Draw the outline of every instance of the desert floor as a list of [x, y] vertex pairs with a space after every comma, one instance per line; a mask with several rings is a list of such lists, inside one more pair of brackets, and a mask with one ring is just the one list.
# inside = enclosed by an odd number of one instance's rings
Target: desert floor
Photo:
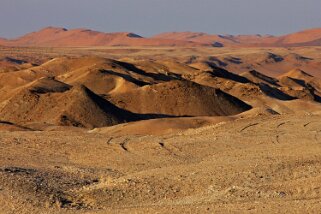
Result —
[[172, 134], [153, 136], [149, 135], [137, 136], [130, 135], [114, 137], [108, 134], [89, 133], [84, 131], [22, 132], [1, 132], [0, 155], [1, 166], [0, 173], [1, 184], [0, 189], [1, 213], [169, 213], [183, 213], [240, 213], [315, 212], [321, 209], [321, 142], [320, 115], [283, 115], [281, 116], [266, 116], [222, 122], [196, 129], [190, 129]]

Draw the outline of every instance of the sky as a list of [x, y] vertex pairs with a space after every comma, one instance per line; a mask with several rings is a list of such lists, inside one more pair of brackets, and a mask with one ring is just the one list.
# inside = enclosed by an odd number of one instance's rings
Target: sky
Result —
[[69, 29], [76, 28], [86, 28], [106, 32], [133, 32], [143, 36], [150, 36], [161, 32], [180, 31], [188, 31], [203, 32], [215, 34], [265, 34], [280, 35], [299, 31], [304, 29], [321, 27], [321, 0], [0, 0], [0, 37], [11, 38], [17, 37], [29, 32], [35, 31], [48, 26], [64, 27]]

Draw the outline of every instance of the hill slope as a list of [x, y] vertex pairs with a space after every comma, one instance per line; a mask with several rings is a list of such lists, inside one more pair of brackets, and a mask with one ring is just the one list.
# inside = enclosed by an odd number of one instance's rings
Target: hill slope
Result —
[[200, 46], [191, 42], [185, 41], [180, 41], [160, 39], [152, 39], [144, 38], [136, 34], [127, 32], [111, 33], [104, 33], [87, 29], [76, 29], [68, 30], [64, 28], [48, 27], [36, 32], [33, 32], [13, 40], [4, 41], [3, 44], [10, 46], [39, 46], [48, 47], [46, 46], [55, 47], [67, 47], [90, 46], [178, 46], [176, 45], [183, 46], [187, 45], [194, 46]]
[[283, 36], [280, 37], [278, 42], [284, 45], [298, 45], [302, 44], [303, 45], [320, 46], [321, 44], [321, 28], [316, 28], [314, 29], [310, 29], [302, 31], [295, 33], [290, 34]]
[[80, 127], [88, 127], [86, 128], [100, 127], [114, 125], [124, 122], [127, 115], [122, 111], [107, 101], [101, 98], [85, 87], [80, 85], [71, 87], [68, 85], [50, 78], [44, 78], [37, 80], [23, 89], [4, 104], [0, 112], [1, 120], [12, 122], [17, 124], [38, 123], [57, 125], [70, 125]]
[[223, 92], [223, 91], [188, 81], [182, 81], [176, 80], [163, 83], [147, 86], [124, 93], [117, 94], [111, 97], [111, 101], [120, 107], [136, 113], [152, 113], [179, 116], [221, 116], [237, 114], [250, 109], [251, 107], [245, 103], [230, 95]]

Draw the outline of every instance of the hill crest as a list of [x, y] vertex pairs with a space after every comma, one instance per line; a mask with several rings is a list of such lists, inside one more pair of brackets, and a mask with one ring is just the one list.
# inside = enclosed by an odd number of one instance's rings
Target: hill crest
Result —
[[201, 32], [171, 32], [163, 33], [150, 37], [144, 37], [132, 32], [116, 32], [108, 33], [96, 31], [84, 28], [73, 29], [69, 29], [58, 27], [47, 27], [42, 29], [11, 40], [0, 38], [0, 45], [9, 46], [24, 46], [47, 47], [75, 47], [108, 46], [169, 46], [192, 47], [206, 46], [209, 47], [284, 47], [311, 46], [321, 46], [321, 28], [317, 28], [305, 30], [281, 36], [263, 35], [259, 34], [249, 35], [210, 34]]

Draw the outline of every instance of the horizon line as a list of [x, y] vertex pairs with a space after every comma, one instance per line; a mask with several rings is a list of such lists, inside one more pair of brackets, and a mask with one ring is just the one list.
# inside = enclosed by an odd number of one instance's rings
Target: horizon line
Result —
[[193, 31], [189, 30], [179, 31], [164, 31], [159, 33], [153, 34], [150, 36], [145, 36], [142, 34], [136, 32], [128, 31], [102, 31], [90, 28], [81, 27], [71, 28], [64, 27], [58, 26], [53, 26], [49, 25], [44, 27], [38, 28], [38, 30], [30, 31], [27, 32], [18, 36], [9, 38], [0, 36], [1, 39], [9, 40], [13, 40], [24, 36], [31, 33], [36, 33], [44, 30], [50, 28], [63, 29], [67, 31], [78, 30], [82, 30], [86, 31], [87, 30], [95, 32], [110, 34], [113, 33], [132, 33], [136, 35], [140, 36], [144, 38], [150, 38], [155, 36], [158, 35], [166, 33], [200, 33], [210, 35], [216, 35], [221, 36], [219, 35], [226, 36], [247, 36], [251, 35], [266, 36], [278, 37], [288, 35], [305, 31], [320, 29], [321, 29], [321, 26], [319, 27], [306, 28], [292, 32], [284, 34], [274, 35], [276, 34], [263, 34], [259, 33], [247, 34], [239, 34], [219, 33], [210, 33], [202, 31]]

